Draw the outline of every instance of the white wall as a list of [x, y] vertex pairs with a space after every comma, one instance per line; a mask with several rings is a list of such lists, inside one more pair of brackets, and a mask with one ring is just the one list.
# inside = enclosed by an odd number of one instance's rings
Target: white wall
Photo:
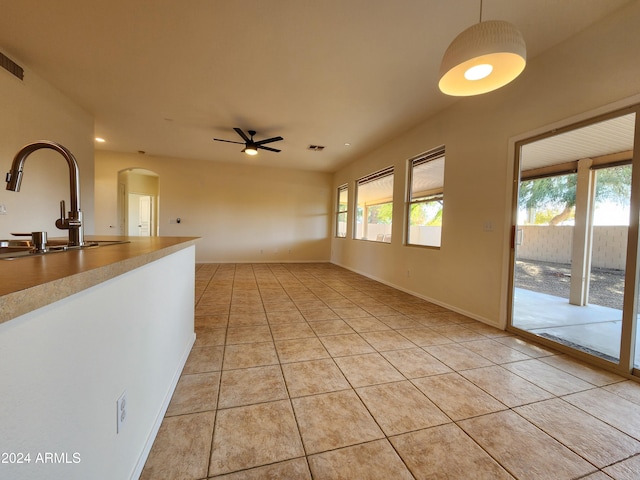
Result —
[[[0, 89], [1, 95], [0, 120], [0, 174], [4, 180], [5, 173], [9, 171], [13, 157], [25, 144], [40, 140], [50, 140], [62, 144], [72, 152], [78, 161], [81, 181], [81, 206], [85, 222], [85, 233], [93, 233], [93, 175], [93, 135], [94, 125], [92, 117], [39, 77], [17, 58], [11, 58], [26, 69], [23, 82], [0, 67]], [[65, 199], [68, 211], [69, 205], [69, 172], [66, 161], [58, 154], [50, 150], [34, 152], [26, 161], [21, 189], [18, 193], [5, 190], [4, 181], [0, 186], [0, 204], [6, 206], [7, 215], [0, 215], [0, 239], [8, 238], [10, 232], [48, 231], [50, 237], [67, 236], [69, 232], [56, 229], [55, 221], [59, 216], [59, 201]]]
[[[194, 339], [194, 245], [50, 305], [0, 325], [0, 376], [2, 387], [0, 398], [0, 452], [31, 453], [31, 464], [0, 464], [0, 478], [18, 480], [39, 478], [53, 480], [109, 480], [134, 478], [134, 471], [139, 475]], [[121, 433], [116, 434], [116, 401], [126, 389], [128, 418]], [[66, 454], [69, 464], [37, 463], [38, 453]], [[72, 463], [76, 453], [80, 463]]]
[[[505, 325], [505, 314], [509, 232], [513, 170], [513, 152], [509, 143], [513, 138], [635, 95], [640, 94], [640, 44], [637, 26], [640, 22], [640, 2], [633, 3], [553, 49], [529, 61], [525, 72], [511, 84], [497, 91], [480, 96], [460, 99], [451, 107], [428, 119], [402, 136], [340, 170], [334, 177], [334, 189], [348, 181], [353, 199], [354, 180], [393, 163], [395, 168], [393, 240], [391, 245], [352, 240], [350, 230], [346, 238], [332, 238], [332, 262], [365, 274], [455, 309], [491, 324]], [[442, 144], [446, 145], [445, 200], [441, 250], [403, 246], [404, 184], [407, 159]], [[492, 225], [493, 231], [484, 230], [487, 223]], [[350, 222], [353, 217], [353, 205], [350, 205]]]
[[[333, 217], [331, 213], [333, 196], [331, 174], [265, 167], [260, 165], [245, 165], [100, 151], [96, 151], [95, 177], [96, 207], [96, 234], [115, 234], [111, 226], [117, 225], [117, 172], [127, 168], [145, 168], [159, 174], [159, 235], [203, 237], [198, 243], [196, 260], [200, 262], [263, 262], [328, 261], [330, 254], [330, 234]], [[182, 220], [180, 224], [169, 223], [178, 217]]]

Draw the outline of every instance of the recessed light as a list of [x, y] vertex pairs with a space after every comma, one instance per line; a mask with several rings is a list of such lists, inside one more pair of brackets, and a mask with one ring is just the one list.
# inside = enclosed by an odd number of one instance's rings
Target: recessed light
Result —
[[95, 137], [95, 141], [99, 143], [105, 143], [105, 139], [100, 137]]
[[346, 146], [351, 146], [351, 143], [347, 142], [343, 144]]

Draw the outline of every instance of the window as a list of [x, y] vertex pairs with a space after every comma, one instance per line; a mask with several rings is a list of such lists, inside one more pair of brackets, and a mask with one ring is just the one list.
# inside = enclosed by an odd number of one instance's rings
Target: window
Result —
[[336, 226], [336, 237], [346, 237], [347, 230], [348, 212], [347, 213], [348, 205], [348, 185], [343, 185], [338, 187], [337, 196]]
[[393, 193], [393, 167], [388, 168], [359, 179], [356, 184], [356, 227], [353, 238], [359, 239], [390, 243], [392, 227]]
[[443, 146], [409, 161], [409, 172], [407, 238], [407, 244], [437, 247], [441, 247], [441, 235], [443, 216], [445, 150]]

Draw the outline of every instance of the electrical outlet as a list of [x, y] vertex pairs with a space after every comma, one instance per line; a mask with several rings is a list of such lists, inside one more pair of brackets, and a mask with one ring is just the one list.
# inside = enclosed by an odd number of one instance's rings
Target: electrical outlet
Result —
[[0, 204], [0, 215], [7, 215], [7, 209], [6, 205], [2, 204]]
[[127, 404], [126, 391], [124, 391], [117, 401], [117, 433], [120, 433], [122, 431], [123, 425], [126, 420], [127, 414]]

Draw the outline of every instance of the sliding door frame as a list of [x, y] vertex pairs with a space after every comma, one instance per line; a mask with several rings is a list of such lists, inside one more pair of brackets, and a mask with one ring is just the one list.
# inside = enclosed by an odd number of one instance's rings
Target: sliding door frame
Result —
[[[600, 114], [596, 114], [584, 120], [551, 129], [543, 133], [535, 134], [516, 141], [514, 145], [514, 159], [512, 203], [510, 228], [509, 259], [507, 302], [507, 320], [506, 330], [605, 369], [636, 380], [640, 380], [640, 369], [634, 368], [637, 322], [633, 321], [637, 316], [640, 301], [638, 297], [640, 290], [638, 279], [640, 263], [639, 236], [640, 208], [640, 102]], [[521, 177], [521, 151], [523, 146], [531, 143], [590, 125], [635, 112], [634, 139], [632, 157], [632, 171], [630, 205], [630, 221], [628, 231], [621, 338], [619, 364], [613, 363], [604, 359], [536, 335], [513, 325], [514, 282], [515, 272], [518, 206]]]

